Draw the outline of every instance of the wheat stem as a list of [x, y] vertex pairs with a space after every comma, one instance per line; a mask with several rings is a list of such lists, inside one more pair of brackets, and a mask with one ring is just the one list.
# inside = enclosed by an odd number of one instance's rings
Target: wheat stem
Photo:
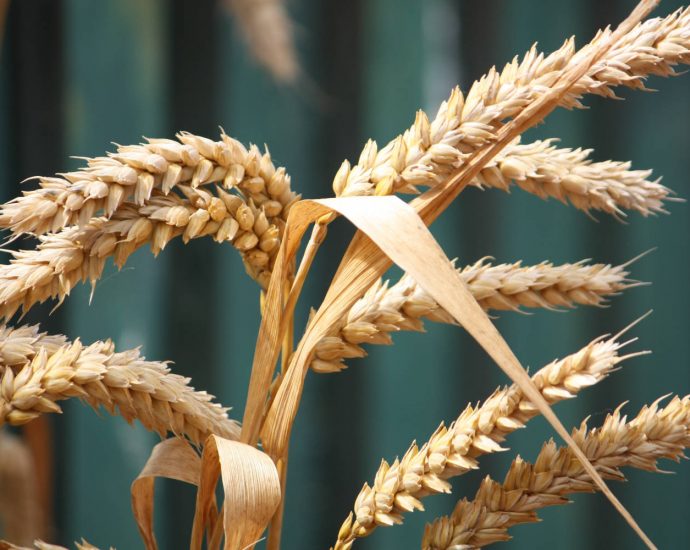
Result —
[[201, 443], [210, 433], [235, 440], [239, 434], [239, 425], [227, 417], [227, 409], [212, 401], [213, 396], [193, 389], [188, 378], [171, 373], [165, 362], [146, 361], [136, 349], [117, 353], [111, 341], [98, 341], [86, 347], [77, 339], [55, 350], [48, 347], [37, 347], [26, 364], [18, 368], [0, 364], [0, 424], [20, 425], [30, 421], [45, 412], [61, 412], [58, 401], [74, 397], [81, 398], [96, 410], [101, 406], [114, 415], [116, 411], [130, 423], [137, 419], [148, 429], [165, 436], [168, 432], [189, 437], [194, 443]]
[[[514, 385], [497, 391], [487, 400], [477, 407], [468, 406], [449, 427], [441, 425], [421, 448], [414, 442], [401, 459], [397, 459], [391, 464], [383, 460], [372, 486], [365, 484], [356, 499], [353, 511], [342, 525], [334, 549], [339, 550], [349, 549], [357, 538], [368, 536], [379, 526], [391, 526], [403, 522], [403, 513], [423, 509], [420, 499], [430, 494], [451, 492], [447, 479], [477, 468], [477, 458], [483, 454], [505, 450], [499, 445], [508, 434], [524, 426], [526, 422], [538, 414], [538, 409], [523, 397], [521, 390]], [[622, 344], [611, 339], [594, 341], [576, 353], [546, 366], [531, 378], [549, 404], [574, 397], [578, 392], [602, 380], [625, 358], [617, 355]]]
[[[514, 525], [539, 521], [536, 512], [540, 508], [569, 502], [565, 495], [581, 492], [595, 492], [597, 488], [570, 449], [563, 447], [559, 449], [552, 439], [542, 449], [534, 465], [527, 463], [519, 457], [513, 462], [502, 485], [486, 476], [472, 501], [465, 499], [458, 502], [451, 516], [439, 518], [426, 527], [422, 544], [423, 550], [465, 549], [482, 547], [496, 542], [509, 540], [508, 529]], [[621, 415], [621, 407], [608, 417], [600, 428], [588, 430], [586, 421], [573, 433], [573, 437], [603, 477], [611, 479], [625, 480], [620, 468], [628, 466], [658, 473], [657, 460], [663, 457], [677, 461], [684, 457], [683, 450], [690, 445], [690, 397], [680, 398], [676, 396], [663, 408], [659, 407], [659, 400], [643, 408], [633, 420], [626, 422], [626, 417]]]
[[[524, 308], [572, 308], [575, 304], [602, 306], [608, 297], [616, 294], [636, 283], [628, 279], [627, 265], [615, 266], [600, 264], [586, 265], [584, 261], [556, 266], [547, 262], [532, 266], [523, 267], [520, 263], [492, 265], [483, 259], [457, 270], [459, 274], [481, 306], [486, 310], [520, 310]], [[389, 287], [387, 282], [378, 282], [359, 300], [333, 329], [331, 334], [322, 339], [315, 348], [315, 355], [311, 365], [312, 370], [322, 373], [337, 372], [345, 368], [344, 359], [367, 356], [361, 344], [391, 344], [391, 333], [403, 330], [424, 331], [423, 319], [451, 324], [455, 321], [408, 275], [404, 275], [395, 285]]]

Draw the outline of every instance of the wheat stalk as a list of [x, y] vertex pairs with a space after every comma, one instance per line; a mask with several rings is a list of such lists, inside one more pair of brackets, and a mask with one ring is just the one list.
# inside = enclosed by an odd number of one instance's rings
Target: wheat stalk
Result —
[[[464, 499], [458, 502], [451, 516], [439, 518], [426, 527], [422, 544], [423, 550], [465, 549], [481, 547], [497, 542], [509, 540], [508, 529], [514, 525], [538, 521], [536, 511], [542, 508], [568, 502], [566, 495], [579, 492], [595, 492], [597, 488], [569, 448], [560, 448], [551, 440], [542, 449], [534, 465], [527, 463], [519, 457], [513, 462], [502, 485], [488, 477], [483, 480], [473, 500]], [[690, 445], [690, 397], [680, 398], [676, 396], [664, 408], [659, 408], [659, 400], [643, 408], [637, 416], [629, 422], [620, 413], [622, 406], [609, 416], [600, 428], [588, 430], [586, 420], [572, 435], [602, 476], [611, 479], [624, 480], [621, 467], [633, 467], [658, 473], [657, 460], [663, 457], [677, 461], [684, 457], [683, 450]]]
[[[375, 142], [370, 140], [364, 148], [356, 165], [352, 166], [345, 160], [334, 178], [333, 188], [337, 196], [388, 194], [399, 192], [415, 192], [418, 186], [432, 187], [444, 181], [463, 164], [468, 155], [492, 140], [502, 121], [515, 115], [528, 103], [553, 84], [567, 68], [586, 58], [590, 51], [609, 38], [612, 31], [607, 29], [581, 50], [577, 51], [572, 38], [552, 54], [545, 56], [533, 47], [520, 61], [517, 57], [499, 73], [495, 68], [473, 85], [465, 98], [457, 87], [439, 109], [433, 122], [420, 110], [411, 128], [379, 150]], [[690, 8], [662, 18], [649, 19], [637, 25], [608, 50], [568, 92], [559, 104], [567, 108], [582, 107], [578, 99], [586, 93], [615, 98], [614, 87], [619, 86], [644, 89], [643, 79], [648, 75], [668, 76], [675, 74], [673, 66], [690, 61]], [[574, 178], [570, 183], [562, 183], [548, 195], [565, 196], [579, 208], [602, 208], [607, 211], [614, 210], [603, 196], [616, 197], [616, 191], [628, 186], [615, 178], [612, 184], [595, 178], [595, 182]], [[641, 186], [638, 182], [626, 190], [627, 199], [615, 200], [617, 208], [633, 208], [645, 213], [658, 209], [658, 196], [665, 196], [667, 191], [649, 182]], [[574, 173], [582, 170], [587, 163], [566, 151], [554, 156], [564, 159], [569, 156], [576, 166]], [[526, 190], [542, 194], [547, 191], [535, 182], [524, 185]], [[499, 178], [499, 187], [506, 187], [505, 179], [512, 176], [509, 170]], [[525, 146], [528, 151], [545, 147], [543, 143]], [[611, 184], [611, 192], [593, 191], [599, 187]]]
[[41, 535], [41, 518], [36, 479], [34, 461], [29, 448], [23, 443], [21, 439], [4, 429], [0, 429], [0, 488], [0, 522], [2, 526], [4, 535], [21, 544], [28, 544], [37, 536]]
[[24, 233], [39, 235], [49, 232], [56, 232], [70, 225], [86, 226], [96, 214], [108, 219], [130, 198], [137, 207], [146, 204], [157, 189], [166, 195], [183, 185], [196, 189], [212, 183], [219, 183], [227, 190], [237, 190], [246, 204], [261, 208], [272, 224], [275, 219], [287, 220], [288, 207], [299, 198], [290, 188], [290, 179], [284, 169], [275, 167], [267, 150], [263, 155], [255, 145], [249, 148], [223, 133], [219, 142], [187, 133], [178, 133], [178, 141], [163, 139], [149, 139], [146, 144], [118, 146], [117, 152], [105, 157], [86, 159], [87, 167], [77, 171], [65, 173], [58, 177], [38, 177], [40, 187], [3, 205], [0, 211], [0, 227], [8, 228], [16, 235]]
[[[523, 267], [520, 263], [492, 265], [483, 260], [456, 270], [475, 298], [485, 310], [511, 310], [518, 311], [522, 308], [541, 308], [554, 309], [579, 305], [602, 306], [608, 297], [616, 294], [636, 283], [628, 279], [627, 265], [615, 266], [600, 264], [586, 265], [584, 261], [556, 266], [547, 262], [532, 266]], [[315, 348], [315, 356], [311, 363], [312, 370], [322, 373], [337, 372], [345, 368], [344, 359], [364, 357], [367, 353], [360, 344], [392, 344], [391, 333], [403, 330], [424, 331], [423, 320], [454, 324], [454, 320], [406, 273], [393, 287], [381, 281], [372, 286], [341, 320], [329, 336], [322, 338]]]
[[[392, 464], [382, 461], [372, 486], [366, 483], [355, 500], [354, 509], [342, 525], [334, 549], [339, 550], [349, 549], [357, 538], [368, 536], [379, 526], [391, 526], [403, 522], [403, 513], [424, 509], [420, 499], [430, 494], [451, 492], [447, 479], [477, 468], [477, 459], [480, 455], [505, 450], [499, 445], [508, 434], [524, 426], [527, 421], [538, 415], [538, 409], [523, 397], [521, 390], [514, 385], [497, 391], [479, 407], [468, 406], [449, 427], [441, 425], [420, 449], [414, 442], [401, 459], [396, 459]], [[614, 339], [594, 341], [576, 353], [546, 366], [531, 378], [546, 400], [551, 404], [573, 397], [580, 391], [604, 379], [625, 357], [618, 356], [618, 350], [623, 346]]]
[[226, 416], [227, 409], [211, 401], [213, 397], [205, 392], [195, 391], [189, 384], [190, 379], [171, 373], [165, 363], [148, 361], [141, 357], [138, 350], [116, 352], [112, 341], [98, 341], [86, 347], [77, 340], [52, 351], [44, 347], [37, 348], [29, 362], [17, 370], [0, 364], [0, 426], [6, 423], [17, 425], [27, 423], [43, 413], [62, 412], [56, 401], [77, 397], [81, 398], [96, 410], [102, 406], [112, 414], [118, 412], [131, 424], [136, 418], [148, 429], [165, 436], [168, 432], [189, 437], [194, 443], [201, 443], [211, 433], [230, 439], [237, 439], [240, 427]]

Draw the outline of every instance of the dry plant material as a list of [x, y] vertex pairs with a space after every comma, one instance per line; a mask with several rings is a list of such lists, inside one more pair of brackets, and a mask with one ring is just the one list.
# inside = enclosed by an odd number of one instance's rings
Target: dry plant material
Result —
[[258, 62], [266, 68], [276, 80], [282, 83], [292, 84], [300, 74], [300, 68], [294, 38], [294, 26], [287, 11], [284, 0], [224, 0], [224, 3], [236, 18], [241, 32], [251, 52]]
[[[445, 183], [415, 199], [407, 210], [400, 203], [376, 201], [388, 223], [376, 226], [364, 213], [365, 203], [348, 199], [337, 201], [314, 201], [337, 213], [346, 215], [359, 229], [343, 259], [325, 299], [293, 355], [260, 431], [266, 449], [278, 460], [284, 459], [290, 434], [298, 407], [311, 354], [314, 346], [344, 311], [354, 303], [360, 293], [389, 267], [391, 260], [413, 273], [420, 283], [424, 279], [426, 288], [453, 316], [476, 339], [495, 361], [519, 386], [576, 454], [599, 487], [648, 547], [653, 548], [653, 544], [618, 500], [578, 447], [501, 336], [466, 289], [440, 260], [444, 254], [422, 224], [431, 224], [492, 158], [521, 133], [538, 123], [559, 105], [578, 103], [579, 85], [597, 63], [626, 37], [657, 3], [651, 0], [641, 2], [626, 20], [614, 31], [603, 31], [564, 67], [536, 90], [525, 89], [512, 100], [516, 102], [502, 114], [513, 118], [504, 125], [499, 116], [494, 141], [468, 155], [465, 165], [453, 172]], [[269, 391], [268, 377], [276, 361], [283, 320], [263, 318], [258, 339], [242, 434], [243, 440], [254, 443], [258, 435], [256, 427], [262, 411], [261, 397]], [[268, 302], [271, 307], [280, 307], [278, 276], [275, 272], [268, 291]], [[404, 239], [396, 239], [385, 231], [404, 231], [405, 225], [414, 230], [417, 249]], [[443, 273], [443, 285], [430, 275], [431, 266]], [[286, 259], [291, 257], [294, 245], [282, 243], [280, 256], [287, 249]], [[416, 255], [426, 249], [423, 261]], [[316, 221], [318, 214], [313, 213], [309, 221]], [[300, 212], [306, 216], [308, 206]], [[370, 208], [374, 202], [365, 202]]]
[[30, 544], [33, 540], [41, 535], [42, 522], [41, 511], [34, 467], [34, 460], [28, 447], [20, 438], [10, 433], [5, 429], [0, 429], [0, 488], [0, 523], [3, 529], [4, 536], [20, 544]]
[[[396, 459], [392, 464], [382, 461], [372, 486], [365, 484], [356, 499], [354, 509], [342, 525], [334, 549], [341, 550], [350, 549], [356, 539], [370, 535], [378, 526], [392, 526], [403, 522], [403, 513], [424, 509], [420, 499], [430, 494], [450, 492], [450, 484], [445, 480], [478, 468], [477, 458], [483, 454], [505, 450], [500, 444], [508, 434], [524, 426], [526, 422], [539, 414], [538, 410], [523, 394], [517, 385], [499, 389], [482, 404], [477, 406], [469, 405], [450, 426], [441, 425], [421, 448], [414, 442], [401, 459]], [[611, 339], [594, 341], [576, 353], [545, 366], [531, 378], [550, 405], [574, 397], [582, 390], [595, 384], [607, 377], [625, 357], [619, 356], [620, 343]]]
[[209, 434], [219, 434], [226, 438], [236, 439], [239, 433], [239, 426], [227, 417], [227, 409], [211, 401], [213, 397], [205, 392], [195, 391], [189, 384], [190, 379], [171, 373], [166, 363], [147, 361], [135, 350], [116, 352], [113, 343], [98, 341], [86, 347], [78, 340], [51, 351], [50, 348], [38, 347], [26, 356], [31, 358], [22, 366], [0, 365], [0, 424], [22, 425], [45, 413], [61, 413], [58, 401], [75, 397], [82, 399], [96, 410], [102, 406], [112, 414], [118, 413], [130, 423], [137, 419], [148, 429], [164, 436], [169, 432], [186, 437], [196, 443], [201, 443]]
[[[492, 265], [483, 259], [459, 269], [458, 273], [474, 297], [485, 310], [510, 310], [519, 311], [523, 308], [544, 308], [548, 309], [571, 308], [576, 304], [600, 306], [606, 303], [606, 298], [617, 294], [635, 283], [628, 279], [627, 265], [615, 266], [600, 264], [587, 265], [583, 262], [555, 266], [547, 262], [524, 268], [520, 263]], [[332, 334], [323, 338], [316, 346], [311, 369], [321, 373], [337, 372], [345, 368], [344, 359], [366, 357], [362, 344], [392, 344], [391, 334], [401, 330], [424, 331], [423, 320], [455, 324], [454, 319], [423, 289], [407, 273], [394, 285], [379, 281], [357, 302], [333, 330]]]
[[[650, 541], [604, 483], [601, 475], [617, 477], [620, 463], [607, 462], [601, 438], [638, 466], [654, 469], [653, 449], [636, 437], [656, 437], [664, 456], [677, 456], [688, 433], [658, 428], [673, 407], [686, 407], [687, 399], [672, 401], [666, 409], [648, 408], [644, 428], [615, 416], [600, 431], [587, 435], [585, 426], [571, 436], [549, 407], [604, 379], [622, 360], [616, 338], [594, 341], [574, 355], [548, 365], [530, 378], [485, 313], [489, 310], [554, 309], [603, 304], [607, 298], [637, 283], [628, 279], [627, 265], [584, 264], [493, 265], [483, 260], [456, 271], [427, 228], [468, 185], [508, 190], [513, 184], [542, 198], [554, 198], [587, 212], [602, 211], [619, 218], [633, 210], [645, 216], [661, 212], [673, 197], [647, 170], [632, 170], [630, 162], [592, 162], [589, 150], [557, 148], [551, 140], [522, 144], [519, 136], [558, 107], [579, 108], [585, 93], [615, 98], [615, 86], [643, 89], [647, 75], [672, 76], [676, 65], [690, 63], [690, 9], [641, 22], [657, 2], [644, 0], [616, 30], [601, 30], [587, 46], [577, 51], [572, 39], [547, 57], [533, 48], [521, 59], [516, 58], [501, 71], [492, 69], [464, 95], [456, 88], [432, 121], [420, 110], [412, 127], [380, 150], [374, 141], [368, 142], [355, 166], [345, 161], [334, 178], [335, 199], [297, 200], [285, 171], [254, 146], [247, 148], [223, 133], [219, 142], [182, 132], [176, 140], [149, 140], [85, 162], [87, 167], [52, 178], [39, 178], [39, 188], [0, 207], [0, 226], [10, 230], [14, 239], [26, 233], [39, 238], [36, 248], [12, 253], [10, 263], [0, 267], [0, 316], [6, 319], [52, 297], [62, 301], [80, 280], [96, 284], [109, 257], [120, 267], [137, 248], [149, 243], [155, 255], [175, 236], [187, 241], [205, 236], [232, 244], [242, 255], [247, 271], [262, 286], [262, 316], [241, 432], [206, 392], [194, 392], [187, 379], [172, 374], [164, 363], [147, 362], [135, 351], [116, 353], [110, 341], [88, 345], [41, 333], [35, 327], [0, 327], [0, 422], [24, 423], [45, 412], [59, 412], [58, 400], [78, 396], [165, 435], [168, 431], [204, 445], [201, 458], [180, 439], [159, 444], [132, 488], [135, 516], [148, 550], [157, 548], [153, 531], [153, 478], [164, 476], [198, 485], [191, 547], [252, 547], [270, 522], [268, 549], [278, 549], [289, 440], [309, 368], [325, 373], [343, 369], [343, 359], [365, 355], [363, 344], [389, 343], [393, 331], [423, 329], [423, 320], [461, 324], [516, 384], [496, 391], [483, 405], [468, 406], [450, 426], [441, 425], [422, 447], [413, 444], [399, 461], [383, 462], [372, 485], [364, 485], [334, 547], [345, 550], [378, 527], [401, 523], [404, 513], [423, 508], [421, 498], [451, 489], [446, 479], [477, 468], [480, 454], [500, 451], [504, 438], [541, 412], [570, 446], [562, 451], [549, 444], [534, 468], [518, 465], [511, 470], [514, 484], [535, 473], [547, 494], [564, 466], [571, 486], [601, 489], [651, 549]], [[328, 224], [342, 214], [360, 229], [348, 249], [320, 307], [314, 313], [297, 347], [292, 342], [294, 308]], [[265, 32], [285, 10], [278, 1], [232, 2], [252, 40], [284, 44], [289, 31]], [[482, 537], [505, 537], [509, 521], [530, 520], [538, 507], [530, 492], [511, 485], [496, 497], [501, 506], [533, 506], [508, 513], [499, 527], [483, 526]], [[379, 280], [394, 261], [408, 273], [392, 287]], [[300, 243], [310, 224], [316, 224], [298, 270], [294, 268]], [[610, 430], [626, 427], [634, 441], [609, 438]], [[416, 192], [428, 188], [408, 204], [389, 194]], [[226, 492], [221, 510], [215, 505], [218, 480]], [[491, 514], [474, 515], [478, 520], [497, 521]], [[273, 376], [281, 352], [281, 372]]]
[[[533, 466], [519, 457], [514, 460], [502, 484], [487, 477], [482, 482], [473, 500], [464, 499], [458, 502], [451, 516], [438, 519], [426, 527], [422, 543], [422, 550], [447, 550], [463, 548], [478, 548], [509, 539], [508, 529], [515, 525], [539, 521], [536, 511], [544, 507], [568, 503], [567, 494], [594, 491], [598, 490], [569, 448], [559, 448], [552, 439], [542, 449]], [[660, 399], [642, 409], [634, 419], [629, 422], [621, 413], [621, 406], [608, 416], [601, 427], [589, 430], [586, 421], [572, 434], [574, 438], [600, 473], [607, 479], [624, 480], [621, 467], [631, 467], [659, 473], [657, 461], [663, 457], [678, 462], [684, 457], [683, 451], [690, 445], [690, 397], [675, 397], [664, 407], [659, 406]]]
[[[37, 540], [32, 544], [34, 545], [29, 547], [16, 545], [7, 541], [0, 541], [0, 550], [69, 550], [62, 546], [47, 543], [41, 540]], [[99, 550], [97, 547], [92, 545], [83, 539], [79, 542], [75, 542], [75, 546], [76, 550]], [[111, 546], [110, 550], [114, 550]]]

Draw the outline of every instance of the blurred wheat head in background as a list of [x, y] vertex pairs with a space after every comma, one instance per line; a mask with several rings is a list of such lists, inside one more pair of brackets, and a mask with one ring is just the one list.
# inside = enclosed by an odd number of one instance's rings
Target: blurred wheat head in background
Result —
[[[462, 498], [449, 515], [434, 520], [420, 536], [423, 549], [477, 548], [508, 539], [511, 526], [536, 521], [538, 509], [566, 502], [568, 494], [602, 490], [650, 549], [655, 546], [603, 481], [623, 479], [623, 466], [656, 471], [659, 458], [679, 460], [690, 443], [689, 398], [650, 396], [650, 404], [629, 421], [617, 407], [598, 428], [565, 429], [550, 407], [600, 382], [641, 352], [620, 353], [628, 343], [621, 333], [600, 338], [528, 375], [490, 320], [487, 312], [598, 306], [639, 283], [630, 276], [631, 263], [495, 264], [486, 259], [461, 267], [447, 257], [427, 228], [466, 187], [520, 189], [544, 199], [553, 198], [587, 213], [598, 211], [620, 219], [635, 211], [644, 217], [663, 212], [675, 196], [648, 170], [633, 169], [629, 161], [592, 162], [589, 149], [559, 148], [553, 139], [524, 143], [520, 136], [558, 107], [577, 110], [588, 93], [615, 99], [617, 86], [644, 90], [647, 76], [674, 76], [676, 66], [690, 63], [690, 8], [657, 18], [647, 17], [657, 2], [645, 0], [614, 30], [606, 28], [579, 50], [572, 38], [548, 56], [534, 47], [499, 70], [492, 68], [465, 93], [455, 88], [433, 118], [419, 110], [410, 128], [384, 146], [368, 141], [356, 163], [345, 160], [333, 178], [334, 198], [301, 200], [285, 168], [276, 166], [267, 147], [246, 146], [223, 131], [217, 140], [182, 132], [173, 139], [150, 139], [89, 160], [78, 170], [36, 179], [37, 186], [0, 207], [0, 225], [12, 239], [33, 238], [29, 247], [14, 252], [0, 270], [0, 370], [0, 425], [23, 425], [61, 409], [57, 402], [75, 397], [158, 433], [162, 438], [131, 488], [133, 514], [147, 549], [158, 548], [153, 528], [155, 477], [167, 477], [198, 487], [190, 548], [252, 548], [268, 530], [267, 548], [280, 547], [290, 436], [307, 375], [341, 372], [349, 359], [365, 356], [369, 345], [391, 344], [396, 331], [423, 331], [425, 321], [458, 325], [469, 332], [514, 382], [474, 405], [465, 406], [451, 424], [441, 424], [423, 444], [413, 443], [392, 461], [383, 460], [371, 483], [365, 483], [334, 540], [333, 549], [345, 550], [377, 529], [402, 523], [407, 513], [424, 510], [423, 498], [452, 490], [448, 479], [480, 468], [480, 456], [501, 451], [508, 435], [542, 413], [567, 445], [546, 442], [533, 465], [516, 456], [502, 484], [486, 477], [473, 498]], [[178, 236], [185, 243], [205, 237], [238, 250], [249, 276], [257, 282], [262, 316], [241, 425], [205, 391], [197, 391], [165, 362], [145, 360], [138, 350], [117, 351], [110, 340], [87, 344], [44, 332], [15, 318], [48, 299], [60, 305], [80, 281], [96, 286], [110, 257], [120, 269], [134, 251], [147, 244], [155, 256]], [[293, 82], [300, 73], [284, 6], [276, 0], [257, 2], [229, 1], [257, 58], [281, 81]], [[31, 544], [37, 530], [24, 529], [40, 511], [32, 496], [31, 459], [11, 459], [28, 453], [16, 436], [0, 431], [0, 507], [9, 540], [2, 549]], [[358, 227], [325, 296], [294, 345], [294, 310], [316, 254], [327, 241], [327, 225], [341, 215]], [[380, 279], [394, 262], [406, 272], [397, 283]], [[300, 259], [299, 246], [309, 227], [313, 229]], [[224, 489], [223, 503], [215, 502], [218, 481]], [[36, 540], [36, 548], [59, 548]], [[407, 203], [396, 195], [418, 195]]]

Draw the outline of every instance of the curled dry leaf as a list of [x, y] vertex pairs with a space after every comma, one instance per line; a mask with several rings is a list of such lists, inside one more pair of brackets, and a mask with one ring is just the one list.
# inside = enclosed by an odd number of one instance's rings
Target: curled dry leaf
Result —
[[177, 480], [198, 486], [201, 472], [201, 459], [188, 443], [181, 439], [173, 438], [158, 443], [153, 449], [144, 467], [131, 486], [131, 500], [133, 513], [143, 541], [147, 550], [157, 550], [158, 547], [153, 528], [154, 509], [154, 488], [155, 478], [159, 477]]
[[[205, 442], [202, 458], [201, 474], [192, 533], [191, 550], [201, 550], [204, 532], [209, 534], [209, 548], [217, 548], [222, 534], [225, 538], [225, 548], [242, 549], [252, 547], [261, 537], [278, 506], [281, 499], [281, 486], [279, 476], [273, 461], [264, 453], [248, 445], [211, 435]], [[213, 508], [215, 504], [215, 490], [220, 475], [224, 492], [223, 519], [214, 522]]]

